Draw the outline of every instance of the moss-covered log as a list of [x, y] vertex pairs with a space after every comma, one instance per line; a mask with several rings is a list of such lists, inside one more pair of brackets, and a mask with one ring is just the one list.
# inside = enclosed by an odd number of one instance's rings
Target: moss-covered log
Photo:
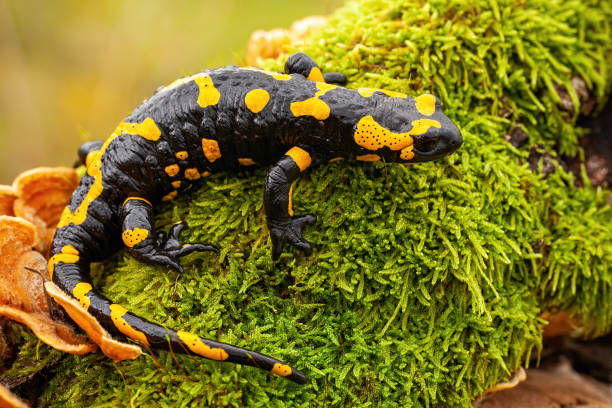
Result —
[[[610, 89], [612, 2], [589, 1], [379, 1], [355, 0], [336, 12], [323, 32], [307, 41], [303, 49], [328, 71], [340, 71], [349, 75], [350, 87], [368, 86], [439, 95], [449, 116], [461, 127], [465, 141], [458, 153], [438, 162], [407, 167], [393, 164], [332, 163], [315, 169], [294, 185], [295, 212], [318, 214], [319, 222], [304, 234], [316, 247], [313, 257], [290, 252], [273, 264], [262, 206], [262, 187], [266, 170], [209, 177], [199, 189], [158, 210], [157, 227], [164, 228], [181, 219], [189, 222], [188, 241], [212, 242], [222, 248], [220, 256], [202, 254], [186, 257], [184, 275], [139, 263], [122, 252], [95, 270], [95, 283], [111, 299], [152, 320], [276, 356], [307, 373], [310, 382], [303, 387], [255, 370], [162, 352], [116, 364], [99, 354], [86, 357], [66, 356], [55, 369], [39, 402], [46, 406], [246, 406], [250, 407], [377, 406], [469, 406], [473, 399], [535, 356], [541, 347], [542, 313], [568, 309], [591, 336], [605, 333], [612, 324], [612, 210], [606, 202], [609, 192], [591, 187], [584, 176], [580, 188], [560, 164], [561, 155], [576, 154], [582, 131], [573, 125], [582, 105], [570, 79], [581, 77], [591, 93], [602, 103]], [[554, 165], [549, 174], [528, 167], [529, 152], [548, 152]], [[503, 139], [519, 123], [529, 139], [520, 149]], [[561, 104], [559, 89], [564, 89], [573, 104], [573, 113]], [[282, 60], [266, 62], [269, 68], [281, 68]]]

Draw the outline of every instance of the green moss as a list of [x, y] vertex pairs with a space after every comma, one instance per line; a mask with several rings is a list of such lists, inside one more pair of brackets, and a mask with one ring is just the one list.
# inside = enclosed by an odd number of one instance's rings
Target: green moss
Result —
[[[416, 94], [430, 91], [440, 96], [447, 112], [461, 127], [466, 142], [456, 154], [437, 162], [408, 167], [402, 165], [335, 163], [315, 168], [297, 182], [294, 189], [295, 213], [316, 213], [320, 221], [304, 234], [317, 248], [309, 258], [290, 250], [274, 265], [260, 197], [266, 169], [237, 175], [218, 175], [208, 178], [201, 188], [158, 210], [158, 228], [184, 218], [190, 225], [186, 240], [211, 242], [223, 248], [220, 256], [202, 254], [186, 257], [184, 275], [139, 263], [122, 253], [95, 271], [96, 284], [106, 295], [150, 319], [279, 357], [304, 371], [311, 381], [303, 387], [252, 369], [157, 352], [158, 369], [149, 355], [114, 365], [101, 355], [64, 358], [40, 401], [48, 406], [273, 406], [392, 406], [468, 406], [476, 396], [505, 378], [541, 348], [541, 313], [562, 309], [572, 311], [592, 336], [609, 330], [612, 323], [612, 219], [606, 191], [574, 186], [574, 178], [559, 167], [548, 178], [527, 168], [527, 152], [515, 149], [502, 138], [516, 123], [523, 123], [530, 140], [553, 153], [575, 153], [581, 130], [557, 106], [556, 84], [566, 85], [578, 110], [578, 100], [568, 83], [573, 75], [581, 76], [601, 102], [610, 89], [612, 3], [606, 1], [463, 2], [442, 0], [428, 2], [361, 0], [340, 9], [325, 30], [303, 47], [327, 71], [347, 72], [351, 86], [382, 87]], [[281, 68], [281, 61], [268, 61], [269, 67]]]

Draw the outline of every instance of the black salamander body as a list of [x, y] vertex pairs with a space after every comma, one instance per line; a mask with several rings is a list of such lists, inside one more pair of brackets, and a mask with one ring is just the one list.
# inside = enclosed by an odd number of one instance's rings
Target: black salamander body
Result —
[[364, 88], [354, 91], [331, 83], [344, 83], [345, 77], [337, 73], [324, 74], [306, 54], [296, 53], [287, 60], [284, 74], [254, 68], [224, 67], [180, 79], [159, 90], [126, 118], [106, 141], [89, 142], [80, 147], [79, 156], [88, 169], [62, 216], [53, 242], [49, 269], [53, 282], [82, 305], [109, 331], [120, 333], [151, 347], [198, 354], [207, 358], [249, 365], [267, 370], [300, 383], [305, 382], [304, 374], [273, 358], [226, 344], [215, 342], [184, 331], [174, 331], [141, 319], [97, 293], [89, 282], [89, 263], [103, 260], [125, 244], [133, 256], [144, 262], [167, 266], [182, 272], [178, 258], [195, 251], [216, 250], [212, 245], [179, 243], [179, 235], [185, 224], [176, 224], [167, 235], [153, 230], [153, 204], [172, 199], [202, 178], [219, 171], [237, 171], [241, 166], [273, 165], [264, 183], [264, 205], [273, 246], [272, 256], [278, 258], [286, 242], [310, 254], [311, 246], [301, 235], [302, 227], [315, 221], [314, 215], [295, 216], [291, 204], [291, 183], [307, 168], [341, 158], [353, 158], [363, 161], [381, 160], [408, 163], [437, 159], [455, 151], [462, 142], [460, 131], [441, 111], [439, 101], [432, 94], [413, 98], [400, 93]]

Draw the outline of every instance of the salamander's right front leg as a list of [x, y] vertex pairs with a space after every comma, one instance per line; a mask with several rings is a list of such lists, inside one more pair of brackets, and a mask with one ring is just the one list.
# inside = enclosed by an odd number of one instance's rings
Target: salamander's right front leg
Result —
[[313, 224], [317, 218], [313, 215], [293, 216], [291, 183], [311, 164], [310, 154], [305, 150], [299, 147], [293, 147], [281, 158], [269, 172], [266, 178], [264, 188], [264, 205], [272, 243], [272, 257], [275, 261], [280, 255], [285, 244], [288, 243], [300, 249], [308, 255], [312, 252], [311, 244], [302, 237], [301, 233], [304, 226]]
[[179, 272], [184, 270], [178, 262], [178, 258], [196, 251], [218, 251], [215, 246], [202, 244], [180, 244], [179, 239], [180, 234], [187, 225], [183, 222], [174, 225], [167, 234], [159, 233], [156, 237], [152, 224], [152, 206], [150, 202], [140, 197], [129, 197], [124, 203], [122, 209], [122, 240], [134, 257], [146, 263], [167, 266]]

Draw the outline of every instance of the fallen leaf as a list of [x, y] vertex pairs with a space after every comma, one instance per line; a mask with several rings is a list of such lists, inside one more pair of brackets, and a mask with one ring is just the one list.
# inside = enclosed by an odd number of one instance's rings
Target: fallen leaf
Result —
[[47, 274], [47, 261], [41, 254], [31, 249], [33, 244], [36, 240], [37, 234], [33, 225], [27, 221], [16, 217], [0, 216], [0, 315], [22, 323], [29, 327], [41, 341], [61, 351], [74, 354], [82, 354], [94, 351], [96, 346], [88, 342], [86, 338], [75, 333], [73, 329], [68, 325], [51, 317], [48, 301], [44, 291], [43, 284]]
[[7, 388], [0, 384], [0, 408], [28, 408], [28, 405], [23, 402], [13, 394]]

